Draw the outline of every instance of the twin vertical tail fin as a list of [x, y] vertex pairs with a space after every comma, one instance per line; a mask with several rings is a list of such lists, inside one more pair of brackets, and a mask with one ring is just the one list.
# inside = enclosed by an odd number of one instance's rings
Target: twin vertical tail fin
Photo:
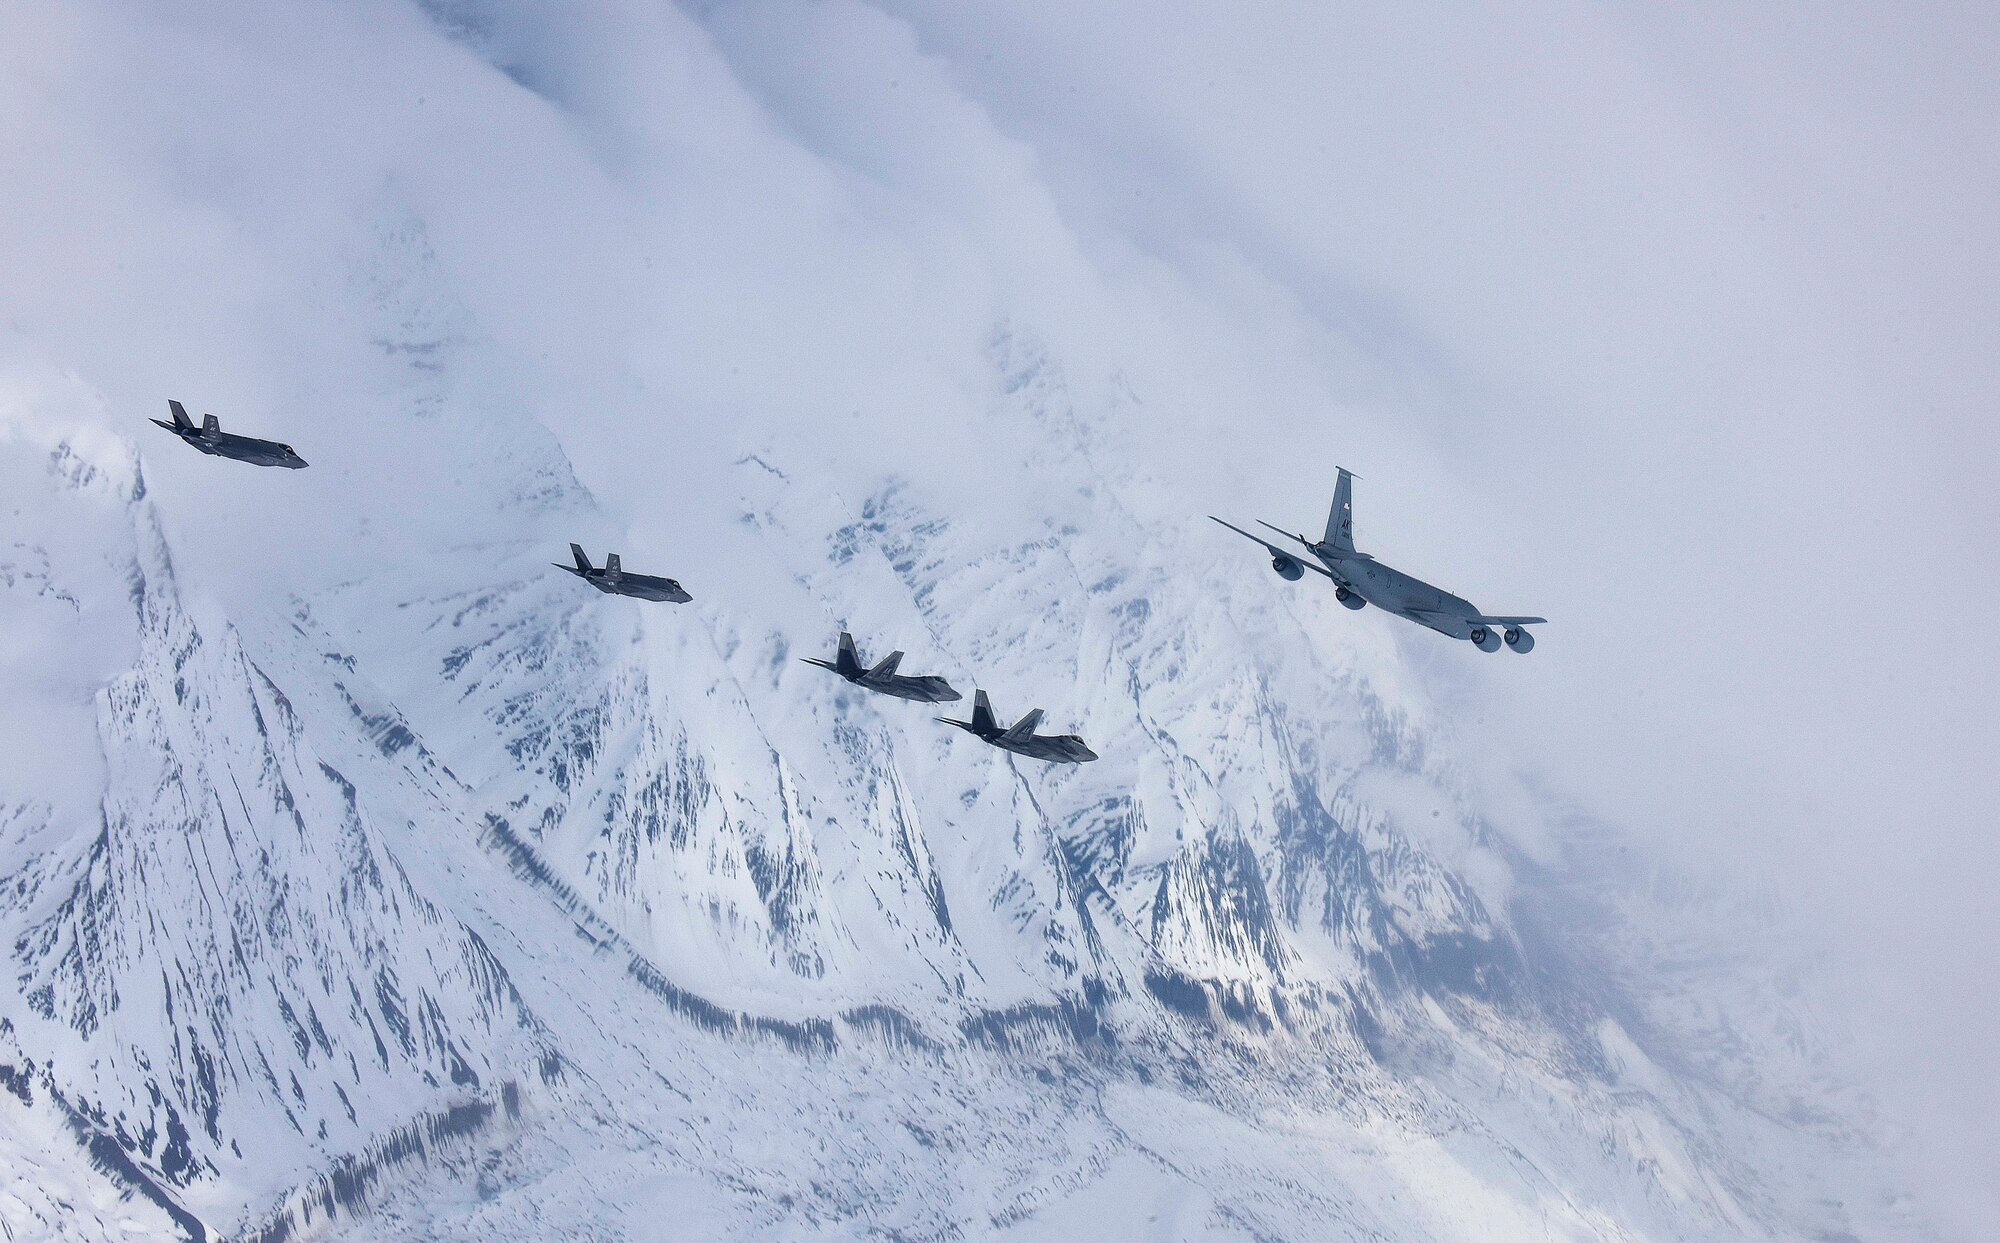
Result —
[[1003, 735], [1010, 740], [1023, 742], [1033, 737], [1044, 715], [1043, 710], [1038, 708], [1031, 710], [1013, 724]]
[[982, 690], [976, 690], [971, 722], [974, 731], [982, 733], [997, 732], [997, 725], [987, 694]]
[[194, 426], [185, 409], [179, 401], [170, 399], [169, 403], [173, 426], [176, 431], [192, 431]]
[[202, 436], [212, 439], [221, 435], [219, 420], [213, 413], [204, 415], [202, 427]]
[[619, 554], [615, 553], [609, 553], [604, 568], [605, 577], [615, 581], [622, 575], [622, 569]]
[[894, 675], [904, 654], [901, 650], [892, 652], [869, 670], [869, 676], [879, 678], [887, 678]]
[[862, 671], [855, 645], [850, 633], [844, 631], [839, 636], [838, 649], [835, 661], [835, 671], [845, 677], [858, 676]]
[[576, 567], [579, 571], [587, 573], [593, 569], [589, 559], [580, 545], [572, 542], [570, 546]]
[[1352, 474], [1344, 468], [1338, 468], [1338, 478], [1323, 540], [1324, 545], [1336, 551], [1351, 552], [1355, 549], [1352, 527]]

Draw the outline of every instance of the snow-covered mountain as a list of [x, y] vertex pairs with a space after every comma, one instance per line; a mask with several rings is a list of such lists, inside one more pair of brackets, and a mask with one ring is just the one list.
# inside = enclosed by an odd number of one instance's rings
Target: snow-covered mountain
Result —
[[[0, 998], [0, 1216], [10, 1237], [647, 1238], [1843, 1239], [1918, 1227], [1847, 1124], [1818, 1109], [1811, 1037], [1746, 1033], [1734, 1012], [1692, 1017], [1637, 967], [1660, 893], [1576, 854], [1531, 859], [1494, 830], [1449, 709], [1396, 630], [1280, 581], [1213, 535], [1148, 443], [1182, 425], [1097, 342], [1071, 347], [1006, 296], [953, 324], [955, 415], [932, 428], [877, 409], [730, 407], [669, 362], [619, 364], [565, 402], [560, 383], [625, 348], [579, 343], [570, 363], [526, 359], [466, 224], [408, 167], [336, 199], [300, 262], [268, 223], [194, 224], [199, 258], [245, 253], [219, 318], [281, 305], [296, 321], [236, 330], [271, 408], [316, 411], [284, 433], [314, 465], [287, 479], [192, 455], [142, 422], [159, 404], [55, 313], [15, 323], [0, 398], [0, 611], [13, 753], [0, 786], [0, 926], [10, 968]], [[614, 114], [540, 48], [581, 31], [495, 5], [376, 13], [396, 29], [395, 69], [434, 71], [459, 104], [521, 111], [611, 185], [650, 181], [634, 163], [687, 137]], [[1075, 770], [1018, 762], [802, 664], [844, 627], [1016, 712], [1040, 705], [1105, 757]], [[695, 20], [651, 13], [612, 64], [652, 63], [719, 113], [748, 107]], [[597, 596], [545, 564], [572, 538], [688, 584], [685, 609]], [[334, 49], [301, 53], [289, 32], [250, 36], [321, 63], [357, 32], [323, 12], [308, 22]], [[676, 247], [675, 200], [602, 194], [662, 217], [625, 229]], [[864, 203], [888, 191], [803, 177], [803, 192]], [[728, 159], [799, 159], [767, 132]], [[269, 433], [281, 415], [228, 408], [226, 426]], [[1548, 801], [1550, 836], [1590, 838]], [[704, 270], [683, 252], [667, 283]]]

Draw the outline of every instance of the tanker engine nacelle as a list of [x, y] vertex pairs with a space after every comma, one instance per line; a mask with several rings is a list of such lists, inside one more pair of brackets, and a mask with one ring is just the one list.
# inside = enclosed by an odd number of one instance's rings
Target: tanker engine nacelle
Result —
[[1272, 561], [1272, 568], [1279, 576], [1289, 581], [1297, 581], [1302, 578], [1304, 571], [1303, 565], [1296, 560], [1285, 556], [1275, 556]]
[[1508, 647], [1517, 653], [1525, 654], [1533, 649], [1535, 642], [1533, 635], [1524, 628], [1516, 627], [1510, 627], [1504, 632], [1503, 639]]
[[1357, 593], [1345, 586], [1338, 586], [1336, 590], [1336, 599], [1349, 610], [1359, 610], [1366, 607], [1367, 601]]

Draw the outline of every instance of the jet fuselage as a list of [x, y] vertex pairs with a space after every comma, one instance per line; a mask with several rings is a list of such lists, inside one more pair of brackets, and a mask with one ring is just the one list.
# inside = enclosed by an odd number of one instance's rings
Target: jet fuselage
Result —
[[685, 603], [693, 598], [672, 578], [624, 572], [619, 555], [614, 553], [608, 555], [602, 567], [593, 567], [580, 545], [571, 542], [573, 564], [553, 563], [556, 567], [581, 578], [601, 592], [654, 601]]
[[1334, 577], [1338, 584], [1376, 607], [1454, 638], [1468, 638], [1473, 628], [1479, 625], [1482, 614], [1471, 602], [1362, 554], [1337, 554], [1321, 545], [1310, 549]]
[[806, 662], [835, 672], [849, 683], [871, 691], [911, 701], [937, 703], [958, 701], [963, 697], [945, 678], [935, 675], [894, 675], [878, 676], [865, 669], [852, 673], [842, 670], [836, 663], [816, 658], [800, 658]]
[[619, 595], [654, 601], [680, 603], [690, 602], [692, 598], [675, 579], [625, 572], [612, 573], [603, 568], [597, 568], [587, 571], [557, 563], [557, 567], [565, 570], [582, 579], [603, 593]]
[[911, 701], [936, 703], [956, 701], [963, 697], [943, 677], [932, 675], [900, 675], [897, 670], [905, 654], [898, 649], [872, 667], [862, 662], [851, 633], [843, 630], [838, 636], [836, 658], [832, 661], [809, 657], [801, 659], [808, 663], [834, 672], [851, 684], [879, 693]]
[[972, 734], [990, 745], [1027, 758], [1056, 763], [1082, 763], [1100, 758], [1077, 735], [1039, 735], [1034, 732], [1043, 715], [1040, 709], [1031, 710], [1010, 727], [1001, 727], [994, 716], [988, 697], [983, 690], [976, 690], [972, 720], [966, 721], [938, 717], [939, 722], [952, 725]]
[[[1535, 640], [1525, 627], [1546, 622], [1539, 616], [1486, 616], [1467, 600], [1382, 563], [1356, 549], [1352, 534], [1352, 473], [1337, 467], [1338, 476], [1324, 536], [1316, 541], [1268, 523], [1259, 524], [1301, 547], [1294, 550], [1215, 517], [1214, 521], [1264, 547], [1272, 556], [1272, 569], [1288, 581], [1299, 581], [1309, 568], [1333, 581], [1339, 601], [1351, 610], [1371, 605], [1447, 636], [1468, 641], [1488, 652], [1504, 644], [1520, 654], [1533, 650]], [[1300, 548], [1319, 564], [1313, 565], [1301, 556]]]
[[192, 426], [182, 427], [168, 421], [152, 419], [155, 424], [174, 434], [185, 443], [205, 454], [227, 458], [261, 466], [297, 469], [306, 467], [308, 463], [289, 446], [278, 442]]
[[1055, 763], [1081, 763], [1093, 761], [1099, 758], [1077, 735], [1035, 735], [1019, 740], [1009, 739], [1004, 733], [982, 734], [976, 735], [995, 747], [1028, 758]]

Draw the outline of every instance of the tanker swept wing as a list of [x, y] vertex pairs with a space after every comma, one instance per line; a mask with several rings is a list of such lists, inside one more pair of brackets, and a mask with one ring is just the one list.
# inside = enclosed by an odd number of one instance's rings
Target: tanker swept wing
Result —
[[1081, 763], [1095, 760], [1099, 757], [1076, 735], [1037, 735], [1034, 731], [1044, 715], [1041, 709], [1033, 709], [1008, 728], [999, 728], [986, 693], [976, 689], [972, 718], [969, 722], [938, 717], [939, 722], [952, 725], [975, 735], [991, 745], [1028, 758], [1059, 763]]
[[816, 658], [801, 658], [807, 663], [831, 670], [849, 682], [869, 690], [907, 700], [936, 703], [957, 701], [963, 697], [943, 677], [932, 675], [902, 675], [895, 672], [904, 652], [894, 651], [872, 667], [864, 667], [860, 660], [850, 633], [843, 631], [839, 636], [836, 658], [831, 662]]
[[1535, 638], [1525, 627], [1547, 620], [1536, 616], [1486, 616], [1466, 600], [1378, 562], [1354, 547], [1351, 510], [1352, 473], [1338, 467], [1338, 480], [1324, 536], [1316, 542], [1264, 522], [1260, 524], [1289, 540], [1296, 541], [1317, 563], [1303, 561], [1296, 549], [1274, 543], [1213, 516], [1213, 520], [1261, 545], [1273, 555], [1272, 569], [1288, 581], [1298, 581], [1308, 569], [1334, 581], [1336, 598], [1347, 608], [1359, 610], [1369, 604], [1453, 638], [1468, 640], [1483, 651], [1495, 651], [1504, 643], [1515, 652], [1526, 653], [1534, 647]]
[[603, 567], [593, 567], [579, 544], [570, 543], [575, 565], [552, 564], [577, 576], [602, 592], [658, 601], [685, 603], [693, 599], [676, 580], [670, 578], [623, 572], [618, 553], [609, 554]]
[[194, 424], [179, 401], [169, 399], [172, 422], [153, 419], [154, 424], [173, 433], [186, 443], [206, 454], [247, 462], [255, 465], [296, 469], [306, 467], [307, 463], [289, 445], [221, 431], [217, 416], [208, 413], [199, 427]]

